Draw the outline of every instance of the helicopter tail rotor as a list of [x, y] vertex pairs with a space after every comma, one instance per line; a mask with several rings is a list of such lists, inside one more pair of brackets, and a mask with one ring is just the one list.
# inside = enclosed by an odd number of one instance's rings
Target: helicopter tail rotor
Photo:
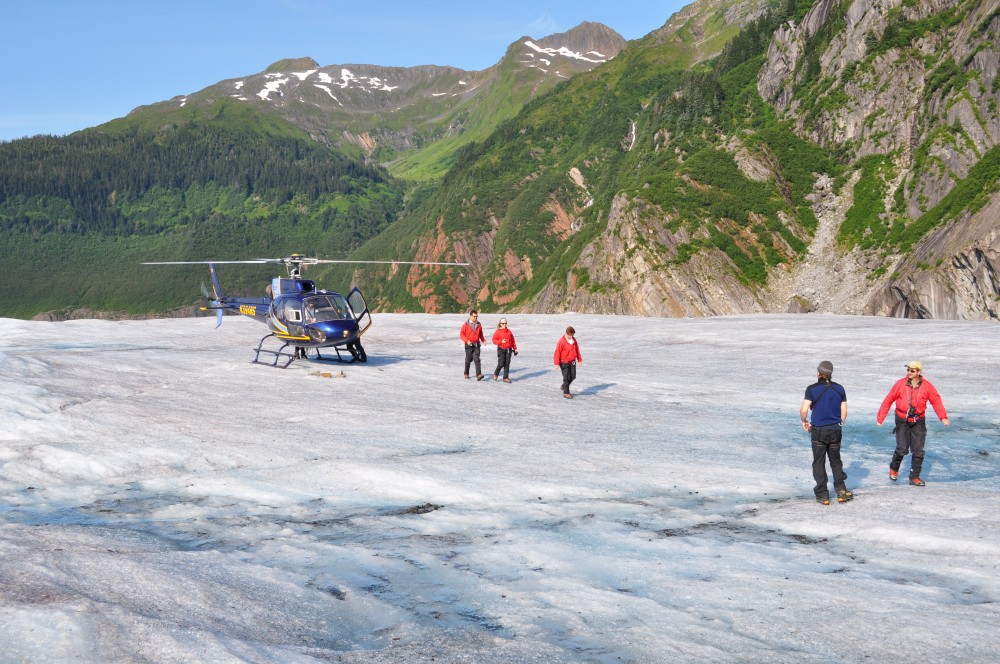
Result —
[[205, 285], [203, 281], [201, 285], [201, 292], [203, 296], [207, 301], [208, 306], [200, 307], [202, 311], [215, 310], [217, 319], [216, 328], [220, 327], [222, 323], [223, 309], [227, 308], [222, 303], [223, 297], [221, 293], [221, 288], [214, 263], [209, 262], [210, 268], [210, 273], [213, 287], [211, 292]]
[[218, 276], [214, 262], [210, 262], [209, 266], [214, 296], [210, 303], [216, 307], [216, 315], [217, 321], [216, 328], [220, 327], [222, 323], [223, 309], [221, 305], [222, 295], [222, 291]]
[[209, 299], [208, 306], [199, 307], [203, 311], [216, 310], [216, 315], [217, 323], [215, 327], [217, 328], [221, 326], [224, 306], [223, 308], [218, 300]]

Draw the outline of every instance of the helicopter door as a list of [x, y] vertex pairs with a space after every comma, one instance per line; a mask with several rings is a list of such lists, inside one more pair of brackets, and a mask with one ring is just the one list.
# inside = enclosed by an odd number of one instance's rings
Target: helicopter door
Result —
[[359, 329], [359, 335], [362, 334], [371, 326], [372, 322], [366, 302], [360, 290], [356, 286], [349, 294], [347, 299], [353, 313], [358, 323]]
[[302, 313], [301, 304], [299, 300], [293, 297], [282, 297], [274, 300], [271, 306], [272, 314], [279, 322], [276, 331], [280, 333], [285, 333], [293, 335], [301, 335], [305, 334], [302, 324]]

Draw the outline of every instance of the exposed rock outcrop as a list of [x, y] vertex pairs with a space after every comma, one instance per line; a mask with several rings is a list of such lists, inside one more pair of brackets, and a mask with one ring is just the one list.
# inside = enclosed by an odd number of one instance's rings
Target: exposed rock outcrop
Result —
[[897, 275], [888, 281], [887, 287], [876, 294], [863, 313], [876, 315], [915, 318], [984, 320], [1000, 318], [1000, 200], [999, 195], [972, 217], [958, 220], [929, 235], [897, 268]]
[[[680, 267], [669, 263], [679, 245], [691, 239], [683, 228], [674, 234], [662, 225], [663, 212], [620, 194], [613, 201], [608, 219], [607, 231], [585, 248], [576, 264], [575, 271], [566, 276], [566, 281], [557, 280], [549, 284], [528, 309], [533, 312], [569, 311], [678, 317], [719, 315], [765, 311], [764, 306], [753, 291], [736, 278], [728, 258], [718, 250], [704, 251]], [[581, 283], [582, 275], [586, 275], [585, 283]]]
[[[924, 217], [944, 200], [1000, 142], [1000, 47], [1000, 0], [976, 4], [961, 0], [818, 0], [800, 22], [788, 21], [773, 33], [766, 61], [756, 78], [757, 90], [799, 137], [822, 147], [837, 160], [830, 173], [812, 173], [814, 192], [802, 197], [803, 175], [782, 147], [745, 125], [724, 129], [707, 114], [713, 103], [678, 87], [670, 101], [653, 101], [619, 123], [612, 149], [630, 154], [626, 163], [649, 179], [613, 192], [598, 190], [606, 182], [591, 176], [591, 155], [580, 164], [559, 163], [567, 176], [547, 197], [532, 191], [540, 209], [520, 211], [526, 219], [545, 218], [548, 228], [516, 227], [528, 237], [555, 240], [559, 271], [522, 310], [537, 312], [567, 311], [662, 316], [698, 316], [768, 312], [823, 312], [918, 317], [990, 319], [997, 317], [1000, 252], [1000, 204], [995, 175], [986, 177], [988, 202], [965, 193], [959, 206], [982, 207], [973, 215], [956, 211]], [[492, 230], [448, 238], [447, 249], [477, 262], [452, 289], [456, 302], [514, 303], [533, 271], [552, 266], [543, 249], [531, 257], [515, 255], [495, 222]], [[765, 3], [707, 0], [688, 6], [642, 42], [649, 45], [683, 40], [693, 62], [707, 54], [699, 50], [713, 38], [712, 21], [724, 13], [728, 24], [742, 24], [762, 14]], [[730, 155], [744, 177], [760, 189], [725, 186], [739, 177], [728, 173], [713, 183], [713, 170], [685, 169], [684, 127], [668, 109], [683, 116], [697, 108], [702, 139]], [[767, 191], [774, 205], [738, 210], [740, 194], [709, 211], [716, 188], [720, 196]], [[562, 148], [540, 141], [523, 147], [539, 163]], [[656, 179], [665, 173], [702, 197], [697, 204]], [[588, 214], [585, 208], [615, 193], [610, 207]], [[729, 168], [715, 155], [702, 161], [721, 172]], [[663, 164], [663, 171], [649, 176], [648, 163]], [[661, 206], [642, 200], [644, 186]], [[580, 248], [581, 231], [596, 235]], [[805, 197], [818, 224], [802, 205]], [[538, 176], [521, 174], [521, 184]], [[503, 208], [489, 213], [506, 219]]]
[[[798, 25], [790, 22], [776, 32], [769, 49], [768, 60], [758, 78], [758, 92], [796, 125], [800, 135], [822, 145], [849, 150], [855, 159], [871, 155], [892, 155], [900, 173], [892, 188], [899, 187], [907, 219], [918, 219], [946, 196], [984, 154], [1000, 142], [1000, 91], [995, 83], [1000, 56], [995, 39], [1000, 30], [997, 0], [979, 4], [949, 31], [929, 32], [914, 42], [916, 49], [890, 48], [866, 60], [869, 46], [877, 46], [888, 29], [902, 20], [912, 23], [961, 5], [960, 0], [920, 0], [912, 4], [901, 0], [853, 0], [846, 10], [843, 28], [833, 35], [819, 57], [819, 79], [836, 81], [819, 95], [842, 94], [843, 101], [833, 104], [812, 103], [820, 112], [802, 113], [802, 100], [795, 95], [817, 93], [818, 88], [803, 87], [809, 70], [801, 62], [816, 44], [810, 41], [835, 17], [833, 0], [820, 0]], [[855, 254], [840, 257], [842, 272], [879, 268], [891, 272], [891, 277], [868, 279], [862, 312], [893, 316], [973, 319], [996, 317], [996, 222], [996, 196], [972, 219], [958, 219], [921, 240], [909, 257], [887, 256], [881, 262]], [[851, 314], [854, 305], [841, 307], [834, 298], [806, 297], [809, 306]], [[816, 243], [805, 264], [816, 264]], [[803, 304], [800, 292], [793, 307]], [[815, 242], [829, 244], [819, 234]]]

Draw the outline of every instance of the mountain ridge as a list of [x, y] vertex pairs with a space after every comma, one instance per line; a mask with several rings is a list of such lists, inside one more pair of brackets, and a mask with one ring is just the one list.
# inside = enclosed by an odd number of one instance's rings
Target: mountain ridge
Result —
[[[235, 140], [268, 141], [301, 151], [308, 142], [409, 179], [403, 194], [401, 180], [365, 170], [369, 184], [341, 193], [273, 190], [266, 207], [246, 183], [231, 182], [195, 192], [200, 216], [189, 224], [177, 210], [157, 242], [216, 218], [226, 233], [251, 232], [274, 247], [295, 237], [311, 237], [317, 246], [336, 230], [339, 246], [354, 257], [468, 261], [469, 268], [318, 268], [312, 276], [319, 281], [361, 285], [379, 310], [573, 311], [638, 315], [693, 316], [780, 311], [853, 313], [916, 317], [998, 318], [1000, 234], [996, 227], [1000, 173], [1000, 0], [816, 0], [751, 1], [699, 0], [606, 61], [562, 80], [553, 73], [603, 51], [591, 41], [572, 48], [532, 39], [516, 40], [471, 95], [462, 91], [473, 79], [460, 70], [440, 69], [456, 97], [421, 80], [390, 79], [391, 69], [316, 68], [312, 59], [282, 59], [251, 79], [232, 79], [93, 130], [124, 135], [139, 128], [155, 142], [170, 142], [188, 126], [221, 127]], [[67, 227], [53, 216], [66, 207], [59, 198], [18, 207], [0, 199], [0, 221], [24, 231]], [[114, 211], [150, 215], [176, 196], [169, 192], [147, 192], [147, 200], [117, 199]], [[288, 92], [302, 88], [347, 119], [334, 131], [318, 111], [285, 117], [310, 106]], [[379, 126], [365, 123], [392, 94], [421, 99]], [[368, 101], [379, 94], [376, 110], [339, 111], [337, 95]], [[259, 218], [275, 220], [278, 237], [262, 235]], [[226, 189], [225, 205], [211, 203], [216, 190]], [[351, 221], [365, 208], [369, 227]]]
[[[484, 137], [500, 122], [512, 116], [524, 102], [576, 73], [588, 70], [614, 57], [624, 47], [625, 39], [603, 24], [584, 22], [570, 30], [540, 38], [525, 36], [513, 42], [499, 62], [483, 70], [475, 71], [437, 64], [400, 67], [371, 64], [320, 64], [310, 57], [282, 59], [270, 65], [262, 72], [221, 81], [196, 92], [134, 109], [125, 119], [160, 113], [171, 114], [192, 105], [209, 105], [227, 99], [248, 104], [297, 126], [318, 142], [349, 151], [360, 148], [356, 154], [390, 166], [399, 175], [421, 179], [419, 169], [429, 167], [436, 176], [442, 174], [449, 155], [470, 140]], [[422, 146], [448, 138], [449, 150], [442, 154], [439, 146], [429, 160], [418, 155]], [[489, 114], [476, 113], [479, 106], [489, 107]]]
[[[663, 71], [658, 92], [627, 83], [637, 64], [666, 60], [675, 42], [711, 43], [732, 26], [710, 25], [726, 3], [694, 3], [605, 67], [574, 79], [570, 86], [582, 98], [584, 84], [600, 75], [609, 93], [633, 99], [600, 123], [607, 135], [586, 138], [601, 148], [568, 155], [562, 145], [580, 142], [581, 130], [555, 125], [532, 105], [518, 117], [519, 131], [507, 133], [445, 178], [459, 184], [432, 203], [411, 246], [436, 248], [432, 255], [466, 259], [479, 266], [431, 287], [410, 288], [424, 307], [604, 312], [640, 315], [708, 315], [778, 311], [825, 311], [920, 317], [998, 317], [996, 218], [998, 179], [998, 2], [821, 2], [784, 4], [777, 14], [759, 11], [762, 5], [729, 5], [733, 16], [754, 17], [706, 69], [704, 52], [687, 57], [692, 66], [673, 80]], [[852, 289], [846, 297], [831, 286], [809, 284], [823, 266]], [[514, 192], [484, 197], [485, 171]], [[552, 93], [546, 111], [575, 103], [569, 94]], [[447, 202], [461, 191], [477, 192], [458, 207]], [[612, 183], [595, 202], [593, 182]], [[387, 305], [400, 293], [377, 281], [372, 286], [388, 290]], [[375, 249], [386, 249], [381, 236], [370, 241]], [[411, 269], [410, 283], [428, 281]]]

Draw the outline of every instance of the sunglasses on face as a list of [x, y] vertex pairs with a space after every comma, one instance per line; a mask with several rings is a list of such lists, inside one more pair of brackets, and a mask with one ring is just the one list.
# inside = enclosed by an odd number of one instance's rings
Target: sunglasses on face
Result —
[[907, 368], [907, 373], [918, 373], [919, 371], [919, 370], [911, 368]]

